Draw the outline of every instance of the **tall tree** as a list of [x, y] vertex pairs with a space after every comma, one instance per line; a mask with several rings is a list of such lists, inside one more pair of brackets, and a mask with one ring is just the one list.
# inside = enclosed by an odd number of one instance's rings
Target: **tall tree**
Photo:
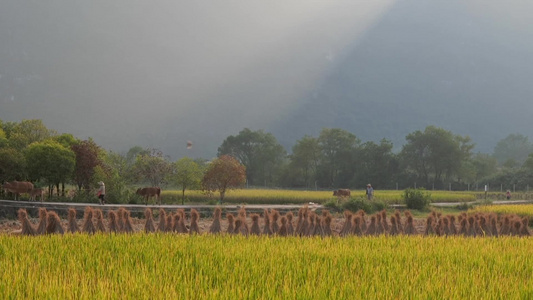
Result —
[[24, 120], [19, 123], [8, 122], [4, 125], [4, 129], [6, 134], [9, 141], [10, 146], [18, 150], [22, 150], [29, 145], [35, 142], [43, 141], [57, 134], [56, 132], [47, 128], [42, 122], [42, 120], [36, 119], [30, 120]]
[[299, 179], [303, 182], [297, 184], [303, 185], [308, 188], [312, 185], [315, 179], [321, 153], [319, 144], [317, 138], [305, 135], [302, 139], [298, 140], [292, 148], [292, 154], [289, 156], [290, 160], [289, 168], [296, 174], [301, 174], [300, 178], [295, 178], [295, 181]]
[[141, 182], [143, 181], [147, 181], [153, 186], [160, 186], [168, 176], [171, 170], [171, 164], [168, 156], [163, 155], [162, 151], [155, 149], [150, 149], [148, 154], [140, 154], [136, 156], [135, 162], [133, 166], [133, 172], [135, 173], [137, 181]]
[[354, 167], [356, 164], [357, 152], [360, 145], [360, 140], [353, 134], [342, 129], [334, 128], [333, 129], [323, 128], [318, 138], [318, 142], [321, 153], [319, 168], [319, 178], [321, 186], [332, 187], [336, 187], [349, 186], [355, 172]]
[[533, 144], [529, 142], [528, 137], [524, 136], [520, 134], [510, 134], [505, 138], [499, 141], [495, 147], [493, 155], [498, 161], [498, 163], [502, 165], [507, 162], [512, 163], [510, 162], [514, 161], [516, 165], [522, 165], [527, 158], [529, 154], [533, 152]]
[[401, 154], [402, 159], [406, 167], [411, 169], [417, 174], [418, 178], [422, 180], [426, 187], [442, 184], [443, 177], [449, 178], [458, 174], [464, 161], [469, 159], [474, 145], [470, 143], [470, 138], [455, 135], [449, 131], [433, 126], [427, 126], [424, 132], [416, 131], [406, 136], [407, 143], [403, 146]]
[[181, 187], [182, 191], [182, 206], [184, 203], [185, 193], [186, 189], [195, 188], [199, 187], [200, 185], [203, 174], [201, 167], [193, 159], [186, 157], [184, 157], [177, 161], [173, 164], [174, 170], [174, 174], [171, 176], [173, 181], [177, 183]]
[[76, 157], [73, 151], [54, 141], [47, 141], [34, 143], [27, 147], [25, 154], [27, 164], [28, 174], [35, 180], [42, 180], [50, 186], [48, 187], [56, 186], [59, 196], [59, 185], [63, 184], [62, 192], [64, 195], [64, 183], [71, 179], [74, 170]]
[[218, 149], [218, 156], [225, 155], [231, 155], [240, 161], [246, 168], [247, 180], [249, 184], [254, 185], [267, 184], [275, 180], [275, 176], [281, 167], [287, 153], [271, 133], [266, 133], [261, 130], [255, 131], [245, 128], [235, 136], [230, 136], [226, 138]]
[[74, 180], [79, 190], [83, 189], [89, 189], [91, 184], [92, 179], [95, 171], [96, 166], [100, 165], [101, 161], [99, 158], [100, 147], [93, 141], [90, 138], [89, 140], [85, 140], [71, 146], [72, 151], [75, 153], [75, 159]]
[[362, 188], [365, 184], [370, 183], [374, 186], [384, 189], [387, 188], [392, 188], [394, 184], [395, 175], [398, 171], [398, 160], [395, 154], [392, 152], [393, 146], [392, 142], [385, 139], [382, 139], [379, 144], [370, 141], [365, 143], [361, 146], [359, 168], [354, 185]]
[[210, 162], [204, 175], [202, 181], [202, 187], [204, 191], [213, 192], [218, 191], [220, 195], [220, 204], [223, 200], [227, 191], [243, 185], [246, 179], [246, 168], [236, 159], [228, 155], [223, 155], [218, 158]]
[[6, 148], [0, 148], [0, 184], [6, 181], [17, 180], [22, 180], [26, 179], [26, 163], [24, 155], [19, 151], [13, 148], [4, 147]]

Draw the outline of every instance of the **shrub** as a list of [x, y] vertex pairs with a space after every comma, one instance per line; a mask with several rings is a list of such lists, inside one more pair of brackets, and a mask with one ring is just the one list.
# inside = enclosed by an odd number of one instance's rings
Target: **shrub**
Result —
[[421, 210], [427, 207], [427, 206], [430, 202], [431, 196], [432, 195], [423, 188], [413, 189], [414, 188], [410, 188], [405, 190], [404, 189], [403, 198], [408, 209], [414, 209]]
[[380, 201], [368, 201], [363, 198], [359, 198], [353, 199], [353, 198], [342, 204], [342, 206], [341, 206], [343, 210], [348, 210], [353, 212], [357, 212], [359, 210], [364, 210], [365, 212], [370, 214], [385, 209], [386, 206], [387, 205]]

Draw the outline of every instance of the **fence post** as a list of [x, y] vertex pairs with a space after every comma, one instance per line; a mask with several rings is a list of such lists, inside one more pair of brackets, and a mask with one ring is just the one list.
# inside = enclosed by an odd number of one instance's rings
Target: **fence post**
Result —
[[501, 192], [503, 192], [503, 184], [501, 184]]
[[396, 183], [396, 190], [398, 190], [398, 183]]
[[416, 189], [416, 181], [414, 184], [414, 188]]
[[449, 191], [451, 191], [451, 183], [449, 183]]
[[516, 184], [513, 184], [513, 193], [517, 192], [516, 191]]

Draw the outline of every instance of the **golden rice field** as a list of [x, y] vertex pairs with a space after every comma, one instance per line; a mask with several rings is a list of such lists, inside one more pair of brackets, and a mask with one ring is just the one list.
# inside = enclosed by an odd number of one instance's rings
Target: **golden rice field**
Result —
[[520, 205], [496, 205], [478, 206], [471, 210], [474, 212], [491, 212], [499, 214], [515, 214], [521, 216], [533, 216], [533, 204], [522, 204]]
[[36, 236], [0, 236], [0, 298], [7, 299], [428, 299], [533, 299], [533, 239], [504, 237], [497, 238], [429, 237], [404, 237], [305, 238], [289, 237], [280, 238], [260, 237], [156, 234], [148, 235], [139, 233], [131, 235], [87, 234]]
[[[261, 189], [238, 189], [227, 192], [223, 202], [230, 203], [266, 204], [308, 203], [306, 202], [324, 203], [328, 201], [338, 199], [333, 195], [333, 191], [309, 191], [287, 190]], [[468, 202], [477, 200], [474, 192], [435, 191], [428, 191], [431, 195], [432, 202]], [[403, 203], [403, 191], [399, 190], [376, 190], [374, 200], [392, 204], [398, 204]], [[216, 193], [209, 197], [199, 190], [186, 191], [185, 197], [192, 202], [204, 202], [210, 200], [218, 200], [219, 195]], [[167, 203], [180, 201], [182, 193], [177, 190], [162, 190], [162, 201]], [[351, 193], [352, 198], [362, 198], [366, 197], [364, 190], [352, 190]]]

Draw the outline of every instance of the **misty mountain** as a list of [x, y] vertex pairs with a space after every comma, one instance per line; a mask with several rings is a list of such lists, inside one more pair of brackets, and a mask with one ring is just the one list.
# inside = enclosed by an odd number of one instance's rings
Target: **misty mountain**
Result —
[[[0, 119], [11, 121], [34, 118], [42, 119], [48, 127], [83, 138], [92, 137], [105, 148], [123, 152], [135, 145], [159, 148], [174, 158], [186, 156], [211, 158], [227, 136], [236, 134], [245, 127], [272, 132], [287, 149], [306, 134], [316, 136], [323, 127], [346, 129], [364, 141], [388, 138], [399, 149], [408, 133], [435, 125], [462, 135], [469, 135], [477, 145], [476, 150], [490, 153], [498, 141], [513, 132], [532, 137], [533, 87], [529, 82], [533, 74], [533, 24], [529, 16], [533, 4], [519, 1], [479, 3], [460, 1], [328, 1], [313, 3], [299, 1], [239, 2], [144, 1], [38, 2], [8, 0], [0, 3]], [[193, 141], [193, 149], [186, 150], [187, 140]]]

